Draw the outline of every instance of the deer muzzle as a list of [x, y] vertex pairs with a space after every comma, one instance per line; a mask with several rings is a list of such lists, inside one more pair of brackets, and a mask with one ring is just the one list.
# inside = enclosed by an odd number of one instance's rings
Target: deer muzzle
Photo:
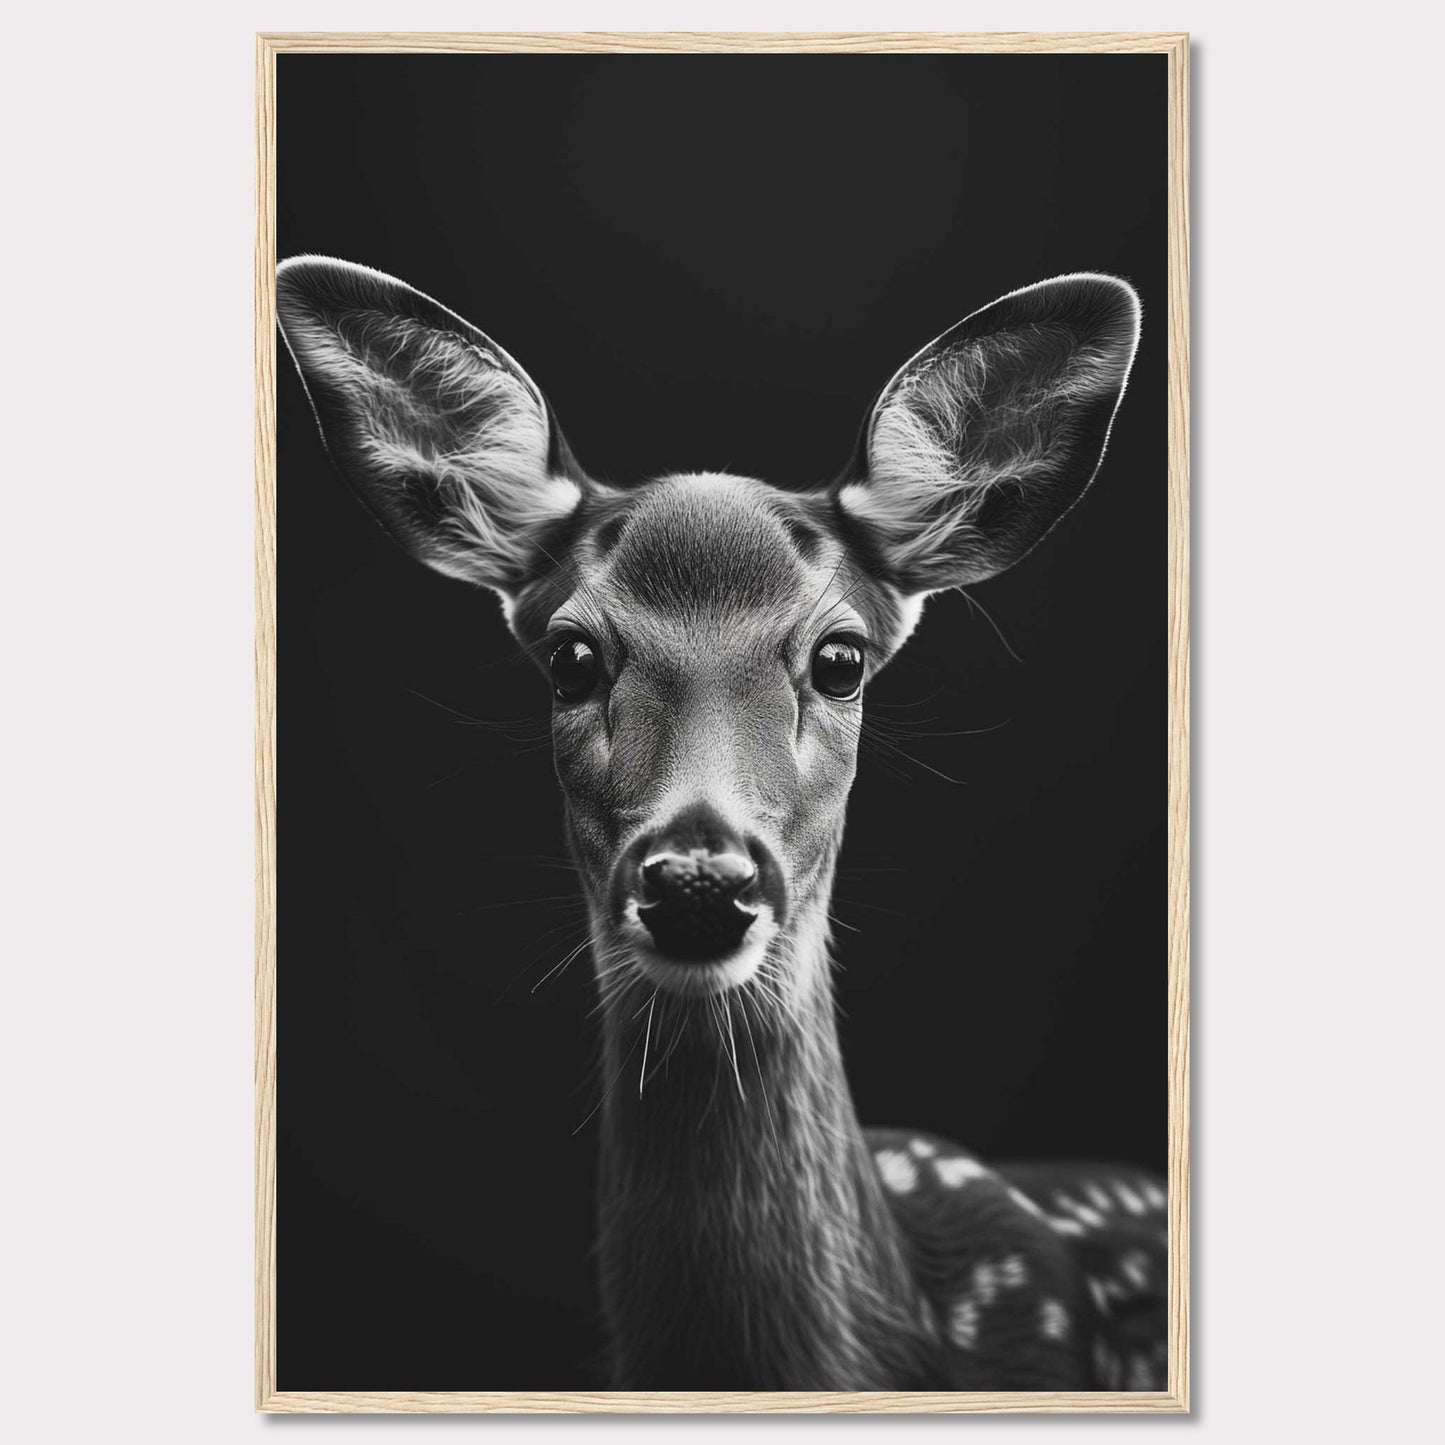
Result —
[[758, 869], [750, 857], [736, 852], [713, 853], [695, 848], [687, 853], [665, 852], [651, 854], [642, 865], [643, 894], [638, 907], [638, 919], [648, 928], [658, 952], [677, 960], [710, 960], [734, 953], [758, 915], [746, 902], [758, 879]]
[[668, 825], [635, 842], [624, 865], [624, 891], [636, 905], [636, 918], [646, 928], [656, 953], [671, 961], [708, 963], [727, 958], [743, 947], [765, 901], [780, 911], [781, 876], [770, 850], [758, 839], [747, 839], [726, 823], [719, 812], [705, 805], [695, 805], [679, 813]]

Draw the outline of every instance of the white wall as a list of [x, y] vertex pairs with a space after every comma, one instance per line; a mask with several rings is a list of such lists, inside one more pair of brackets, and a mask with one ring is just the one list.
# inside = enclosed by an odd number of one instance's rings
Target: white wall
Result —
[[[1439, 1195], [1420, 1160], [1437, 1081], [1439, 830], [1441, 464], [1433, 453], [1440, 394], [1438, 22], [1401, 5], [847, 3], [613, 4], [269, 3], [48, 8], [6, 23], [6, 411], [3, 553], [6, 766], [3, 1048], [6, 1113], [5, 1417], [16, 1439], [227, 1441], [288, 1428], [250, 1415], [251, 309], [252, 31], [259, 28], [1190, 28], [1195, 47], [1196, 1084], [1195, 1421], [1094, 1421], [1090, 1438], [1208, 1434], [1217, 1440], [1423, 1435], [1422, 1388], [1438, 1371]], [[574, 1423], [331, 1421], [325, 1438], [419, 1438], [438, 1427], [539, 1438]], [[941, 1422], [708, 1422], [692, 1427], [712, 1438], [779, 1438], [786, 1430], [947, 1431]], [[1059, 1422], [1010, 1421], [1012, 1439], [1058, 1431]], [[587, 1428], [616, 1437], [634, 1423], [599, 1419]]]

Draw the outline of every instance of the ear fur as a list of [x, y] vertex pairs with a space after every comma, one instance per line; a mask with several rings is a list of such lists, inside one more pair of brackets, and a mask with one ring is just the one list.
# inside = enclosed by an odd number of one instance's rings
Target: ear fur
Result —
[[282, 263], [277, 274], [278, 312], [283, 335], [307, 389], [328, 450], [342, 473], [383, 527], [413, 556], [444, 574], [513, 595], [531, 575], [539, 535], [575, 510], [581, 487], [551, 464], [564, 451], [541, 392], [511, 356], [469, 323], [418, 291], [370, 268], [324, 257], [301, 256]]
[[839, 503], [871, 539], [893, 581], [907, 594], [923, 593], [985, 580], [1024, 557], [1080, 498], [1098, 469], [1140, 335], [1140, 303], [1132, 287], [1112, 276], [1082, 273], [1055, 278], [1011, 293], [965, 319], [910, 359], [883, 389], [864, 430], [863, 475], [841, 486]]

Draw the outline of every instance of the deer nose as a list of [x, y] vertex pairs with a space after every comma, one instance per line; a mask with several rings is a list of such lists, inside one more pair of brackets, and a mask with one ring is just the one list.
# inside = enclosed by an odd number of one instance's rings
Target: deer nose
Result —
[[656, 852], [647, 857], [641, 868], [644, 894], [637, 915], [649, 931], [658, 950], [671, 958], [704, 961], [733, 953], [758, 915], [744, 901], [758, 878], [758, 868], [748, 855], [730, 851], [714, 853], [699, 848], [683, 852]]

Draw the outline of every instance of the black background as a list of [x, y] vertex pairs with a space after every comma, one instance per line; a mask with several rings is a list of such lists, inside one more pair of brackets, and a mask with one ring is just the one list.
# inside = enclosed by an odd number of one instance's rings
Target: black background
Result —
[[[1000, 292], [1067, 270], [1104, 269], [1132, 279], [1145, 299], [1144, 339], [1103, 470], [1083, 504], [1021, 565], [973, 593], [934, 599], [916, 636], [869, 693], [872, 715], [911, 727], [907, 759], [864, 749], [836, 894], [844, 1042], [862, 1119], [936, 1129], [991, 1157], [1098, 1157], [1162, 1165], [1165, 1145], [1165, 833], [1166, 761], [1165, 60], [1163, 56], [283, 57], [278, 58], [279, 253], [327, 252], [399, 275], [483, 327], [546, 389], [575, 451], [592, 473], [620, 483], [674, 469], [731, 469], [790, 486], [827, 481], [845, 460], [870, 397], [908, 354]], [[279, 1384], [282, 1389], [542, 1389], [600, 1384], [590, 1245], [596, 1089], [586, 956], [531, 991], [582, 934], [584, 916], [565, 860], [542, 677], [518, 658], [495, 601], [414, 565], [376, 528], [331, 470], [285, 354], [279, 384]]]

